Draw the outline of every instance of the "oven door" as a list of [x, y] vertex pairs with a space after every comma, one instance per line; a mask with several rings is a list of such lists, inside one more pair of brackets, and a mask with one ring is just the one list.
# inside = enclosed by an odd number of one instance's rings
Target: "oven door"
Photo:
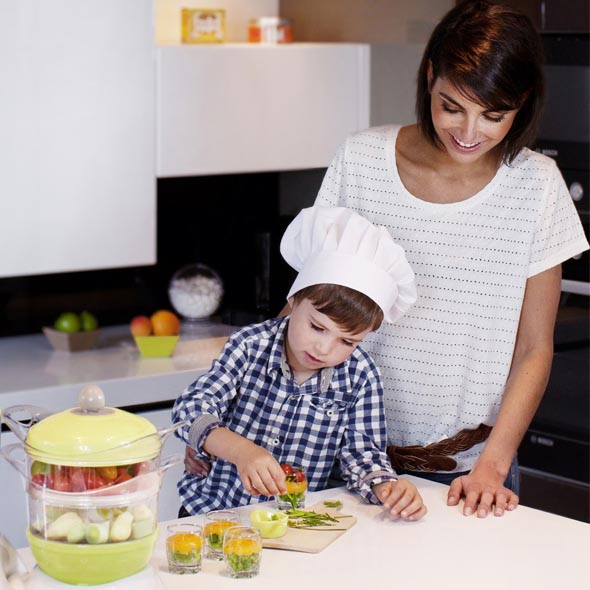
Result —
[[574, 295], [565, 295], [561, 298], [567, 302], [560, 307], [555, 334], [555, 351], [551, 375], [544, 397], [522, 442], [518, 454], [521, 467], [521, 504], [584, 521], [590, 523], [590, 443], [590, 430], [589, 329], [588, 298]]

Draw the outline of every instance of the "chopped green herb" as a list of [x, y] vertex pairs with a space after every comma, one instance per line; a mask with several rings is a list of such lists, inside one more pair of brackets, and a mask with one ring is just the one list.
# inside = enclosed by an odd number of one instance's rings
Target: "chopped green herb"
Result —
[[341, 501], [324, 501], [323, 503], [326, 507], [330, 508], [334, 508], [337, 509], [342, 508], [343, 505]]
[[[325, 513], [318, 513], [309, 511], [297, 510], [288, 510], [286, 512], [289, 518], [288, 522], [288, 526], [292, 528], [303, 529], [330, 530], [347, 530], [340, 528], [334, 528], [335, 525], [338, 524], [340, 519], [350, 517], [350, 515], [343, 515], [335, 517]], [[317, 527], [331, 527], [318, 529]]]

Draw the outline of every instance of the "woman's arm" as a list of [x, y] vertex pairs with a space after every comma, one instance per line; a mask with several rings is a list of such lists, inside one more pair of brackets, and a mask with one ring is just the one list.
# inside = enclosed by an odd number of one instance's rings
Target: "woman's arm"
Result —
[[497, 420], [482, 452], [469, 475], [455, 479], [452, 483], [448, 495], [448, 505], [457, 505], [462, 494], [466, 497], [463, 512], [466, 516], [475, 512], [480, 517], [486, 517], [495, 504], [494, 515], [501, 516], [505, 509], [512, 510], [518, 503], [518, 497], [503, 485], [519, 445], [540, 403], [549, 378], [553, 354], [553, 332], [561, 288], [561, 266], [557, 265], [528, 279], [526, 287], [512, 363]]

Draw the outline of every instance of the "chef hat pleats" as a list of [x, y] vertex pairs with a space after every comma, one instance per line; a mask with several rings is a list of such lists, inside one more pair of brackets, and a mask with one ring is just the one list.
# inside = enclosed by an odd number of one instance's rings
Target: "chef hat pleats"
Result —
[[403, 248], [394, 242], [387, 228], [376, 226], [360, 215], [350, 209], [339, 207], [316, 207], [305, 208], [299, 213], [287, 228], [281, 241], [280, 250], [287, 263], [299, 273], [288, 293], [288, 297], [306, 287], [318, 284], [336, 284], [354, 289], [368, 296], [383, 310], [385, 321], [394, 322], [401, 317], [416, 300], [414, 274], [407, 261]]

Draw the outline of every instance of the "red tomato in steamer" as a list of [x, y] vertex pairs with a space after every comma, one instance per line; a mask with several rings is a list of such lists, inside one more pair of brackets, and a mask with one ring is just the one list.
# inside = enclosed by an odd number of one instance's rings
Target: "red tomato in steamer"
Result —
[[56, 491], [63, 492], [68, 492], [72, 491], [71, 482], [70, 478], [65, 475], [60, 474], [53, 476], [51, 488]]
[[70, 475], [72, 491], [81, 492], [81, 491], [97, 489], [106, 485], [106, 481], [99, 475], [95, 468], [87, 467], [80, 468], [71, 468]]
[[45, 487], [47, 478], [44, 474], [39, 473], [34, 475], [33, 475], [31, 479], [33, 483], [34, 483], [40, 486]]

